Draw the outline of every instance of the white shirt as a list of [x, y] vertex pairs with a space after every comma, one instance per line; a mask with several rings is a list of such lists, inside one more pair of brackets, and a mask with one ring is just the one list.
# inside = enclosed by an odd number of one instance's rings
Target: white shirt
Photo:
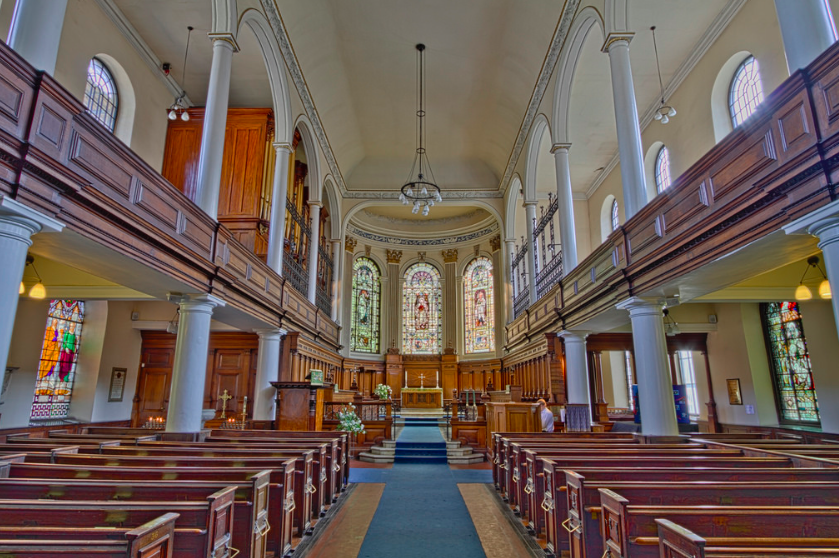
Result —
[[542, 427], [543, 431], [550, 432], [554, 432], [554, 416], [552, 412], [546, 407], [541, 412]]

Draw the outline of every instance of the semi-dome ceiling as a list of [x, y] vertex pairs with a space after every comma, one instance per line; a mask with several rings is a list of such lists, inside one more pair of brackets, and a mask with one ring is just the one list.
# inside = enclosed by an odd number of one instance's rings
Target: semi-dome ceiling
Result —
[[430, 215], [425, 217], [420, 214], [412, 214], [410, 206], [383, 205], [364, 208], [354, 213], [349, 223], [350, 232], [376, 242], [379, 236], [388, 238], [386, 244], [453, 244], [469, 242], [497, 232], [499, 228], [494, 216], [485, 209], [475, 207], [443, 205], [434, 207]]

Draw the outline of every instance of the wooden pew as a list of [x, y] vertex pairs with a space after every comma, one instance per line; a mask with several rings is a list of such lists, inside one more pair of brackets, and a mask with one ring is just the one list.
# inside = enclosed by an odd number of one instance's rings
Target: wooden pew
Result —
[[566, 471], [566, 492], [568, 516], [563, 523], [569, 534], [573, 558], [580, 555], [573, 550], [585, 546], [585, 556], [599, 555], [604, 551], [599, 518], [606, 518], [605, 501], [601, 499], [605, 490], [618, 494], [626, 500], [640, 506], [650, 505], [663, 506], [669, 505], [692, 506], [718, 505], [763, 506], [839, 506], [839, 482], [663, 482], [650, 483], [617, 481], [591, 482], [573, 471]]
[[607, 549], [611, 558], [659, 557], [657, 519], [667, 519], [691, 531], [712, 533], [713, 537], [740, 537], [745, 533], [758, 538], [781, 534], [786, 538], [839, 538], [839, 509], [835, 506], [754, 506], [726, 505], [680, 506], [676, 505], [658, 506], [631, 505], [627, 499], [608, 489], [601, 489], [601, 501], [603, 516], [601, 523], [602, 547]]
[[116, 447], [122, 445], [121, 440], [108, 439], [110, 440], [92, 439], [76, 440], [57, 438], [19, 438], [6, 444], [0, 445], [0, 447], [18, 447], [24, 449], [28, 447], [44, 447], [46, 446], [55, 448], [61, 446], [72, 446], [83, 447], [89, 450], [94, 450], [98, 452], [102, 447]]
[[[59, 555], [65, 558], [84, 558], [91, 556], [106, 558], [172, 558], [174, 545], [175, 522], [179, 515], [174, 513], [167, 513], [134, 529], [103, 529], [99, 527], [49, 528], [0, 526], [0, 555], [18, 558], [39, 558]], [[123, 540], [110, 540], [118, 537]]]
[[189, 530], [178, 531], [173, 541], [174, 551], [178, 557], [213, 558], [232, 557], [235, 550], [231, 545], [235, 487], [229, 487], [209, 495], [204, 502], [143, 502], [56, 500], [0, 500], [0, 525], [15, 527], [40, 526], [48, 527], [141, 526], [166, 513], [175, 513], [179, 515], [177, 525], [179, 529], [193, 528]]
[[658, 526], [659, 555], [663, 558], [737, 558], [771, 556], [777, 556], [801, 558], [828, 556], [839, 556], [839, 539], [831, 538], [747, 537], [716, 537], [706, 539], [666, 519], [655, 519]]
[[[255, 474], [249, 483], [238, 483], [232, 485], [228, 482], [164, 481], [87, 480], [65, 479], [0, 479], [0, 500], [48, 500], [145, 501], [205, 501], [207, 496], [232, 486], [235, 490], [232, 545], [249, 558], [264, 558], [269, 528], [269, 484], [271, 471], [265, 471]], [[8, 538], [1, 531], [0, 538]]]
[[[76, 479], [138, 481], [182, 481], [221, 482], [234, 485], [251, 482], [252, 477], [262, 471], [258, 468], [214, 467], [176, 467], [160, 468], [57, 465], [28, 463], [23, 462], [25, 456], [21, 455], [18, 462], [7, 459], [5, 463], [0, 463], [0, 478], [65, 479]], [[289, 459], [272, 467], [269, 488], [269, 524], [273, 533], [269, 540], [269, 549], [274, 550], [276, 556], [283, 556], [291, 549], [292, 535], [296, 527], [301, 538], [306, 530], [299, 527], [303, 521], [303, 511], [297, 511], [300, 494], [295, 492], [295, 475], [296, 459]]]

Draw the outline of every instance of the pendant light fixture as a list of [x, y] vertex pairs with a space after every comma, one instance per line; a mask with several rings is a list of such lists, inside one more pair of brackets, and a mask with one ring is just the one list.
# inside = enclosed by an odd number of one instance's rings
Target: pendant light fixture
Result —
[[660, 84], [660, 105], [655, 114], [654, 119], [659, 121], [663, 124], [667, 124], [670, 118], [674, 117], [677, 113], [674, 107], [666, 105], [663, 85], [663, 81], [661, 75], [655, 32], [656, 27], [652, 25], [651, 30], [653, 38], [654, 47], [658, 76]]
[[818, 256], [811, 256], [807, 261], [808, 265], [795, 291], [795, 300], [800, 301], [809, 300], [813, 298], [812, 292], [804, 283], [807, 274], [811, 267], [817, 269], [821, 275], [823, 279], [820, 284], [818, 290], [819, 296], [823, 299], [832, 299], [832, 294], [830, 284], [826, 277], [826, 275], [819, 265], [820, 260]]
[[417, 146], [415, 158], [406, 182], [401, 188], [399, 199], [404, 205], [413, 205], [412, 213], [416, 214], [422, 209], [422, 215], [427, 216], [431, 207], [442, 201], [440, 189], [437, 185], [427, 157], [425, 137], [426, 130], [425, 125], [425, 83], [424, 44], [416, 44], [418, 77], [417, 98]]
[[[37, 278], [37, 282], [29, 291], [29, 297], [35, 299], [44, 299], [46, 296], [46, 290], [41, 278], [34, 265], [34, 257], [30, 255], [27, 255], [26, 260], [26, 266], [31, 266]], [[23, 280], [22, 280], [19, 287], [19, 294], [21, 295], [26, 292], [26, 288]]]
[[188, 121], [190, 118], [187, 110], [188, 108], [185, 101], [186, 92], [183, 88], [185, 85], [185, 77], [188, 53], [191, 33], [194, 29], [192, 26], [188, 26], [188, 32], [185, 51], [183, 67], [182, 68], [182, 79], [181, 83], [182, 91], [181, 95], [175, 99], [174, 103], [168, 108], [168, 116], [169, 120], [176, 120], [180, 114], [181, 121]]

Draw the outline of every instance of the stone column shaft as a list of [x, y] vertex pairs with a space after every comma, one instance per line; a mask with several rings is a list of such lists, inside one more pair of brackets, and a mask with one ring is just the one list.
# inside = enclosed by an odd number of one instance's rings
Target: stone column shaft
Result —
[[341, 302], [343, 297], [342, 289], [341, 289], [344, 271], [343, 266], [343, 258], [341, 258], [341, 239], [332, 239], [332, 252], [333, 266], [332, 289], [333, 295], [332, 312], [331, 319], [340, 325], [342, 324], [342, 306]]
[[502, 349], [505, 343], [504, 335], [505, 333], [504, 307], [505, 295], [505, 278], [509, 273], [502, 273], [503, 268], [503, 252], [501, 249], [501, 242], [500, 235], [491, 239], [490, 243], [492, 251], [494, 302], [495, 311], [493, 316], [495, 327], [495, 342], [496, 356], [500, 357], [503, 354]]
[[254, 400], [252, 406], [252, 416], [254, 420], [273, 420], [275, 416], [275, 403], [276, 391], [271, 385], [271, 381], [279, 381], [280, 348], [281, 332], [278, 328], [266, 328], [253, 330], [259, 335], [258, 357], [254, 389]]
[[274, 147], [276, 151], [275, 167], [272, 188], [271, 209], [269, 229], [269, 242], [267, 258], [267, 265], [282, 277], [283, 273], [284, 238], [286, 214], [286, 204], [288, 192], [289, 167], [291, 148], [288, 144], [275, 142]]
[[557, 180], [557, 189], [558, 209], [562, 262], [563, 277], [576, 267], [578, 262], [572, 188], [571, 183], [569, 157], [570, 144], [555, 144], [551, 150], [554, 154]]
[[13, 14], [8, 44], [12, 48], [37, 69], [42, 70], [49, 74], [54, 75], [68, 0], [17, 0]]
[[515, 257], [515, 240], [505, 240], [507, 259], [505, 273], [505, 323], [510, 323], [514, 318], [515, 276], [514, 278], [512, 265]]
[[457, 323], [457, 312], [458, 300], [463, 297], [459, 296], [457, 269], [457, 264], [458, 254], [456, 249], [443, 250], [444, 270], [444, 309], [443, 316], [444, 348], [452, 347], [453, 348], [460, 347]]
[[527, 263], [529, 298], [530, 306], [534, 305], [537, 301], [536, 278], [536, 263], [538, 256], [534, 239], [534, 232], [535, 228], [534, 224], [536, 217], [536, 201], [532, 202], [525, 202], [527, 235], [526, 241], [529, 249], [526, 259]]
[[320, 222], [320, 215], [321, 203], [309, 201], [311, 220], [311, 237], [309, 245], [308, 268], [308, 299], [312, 304], [316, 304], [316, 291], [318, 274], [319, 252]]
[[825, 0], [775, 0], [775, 6], [778, 17], [787, 63], [790, 74], [801, 68], [805, 67], [835, 42], [836, 38], [833, 25], [831, 13]]

